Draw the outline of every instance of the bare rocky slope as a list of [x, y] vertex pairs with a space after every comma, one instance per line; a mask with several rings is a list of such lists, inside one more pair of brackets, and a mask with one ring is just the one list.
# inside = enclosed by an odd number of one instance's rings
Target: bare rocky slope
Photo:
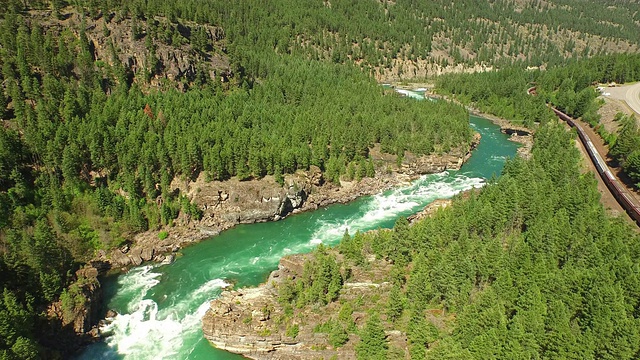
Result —
[[205, 76], [216, 82], [229, 82], [233, 76], [227, 54], [225, 33], [222, 28], [210, 25], [202, 25], [187, 21], [172, 21], [164, 17], [155, 17], [142, 20], [130, 17], [124, 17], [114, 12], [105, 14], [99, 12], [93, 16], [84, 16], [69, 7], [62, 11], [58, 18], [51, 16], [51, 10], [31, 10], [29, 20], [37, 23], [47, 31], [62, 37], [71, 35], [77, 39], [82, 31], [88, 39], [93, 58], [95, 62], [121, 66], [128, 80], [138, 84], [142, 89], [166, 89], [172, 87], [185, 90], [200, 76]]

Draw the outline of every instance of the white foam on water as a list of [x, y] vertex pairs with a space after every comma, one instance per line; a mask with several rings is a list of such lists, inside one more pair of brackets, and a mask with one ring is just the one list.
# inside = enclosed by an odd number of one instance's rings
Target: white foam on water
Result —
[[[119, 290], [118, 291], [118, 296], [130, 298], [129, 305], [134, 306], [140, 302], [147, 293], [151, 289], [160, 282], [161, 274], [151, 271], [156, 267], [152, 265], [147, 265], [131, 269], [126, 275], [122, 276], [118, 279]], [[133, 308], [129, 308], [128, 311], [132, 312], [136, 310]]]
[[221, 289], [228, 287], [230, 284], [221, 279], [214, 279], [208, 281], [197, 289], [197, 290], [190, 295], [195, 298], [202, 295], [209, 296]]
[[416, 91], [407, 90], [403, 89], [396, 89], [395, 91], [400, 94], [408, 97], [420, 100], [424, 100], [424, 95], [416, 92]]
[[326, 219], [319, 221], [319, 225], [310, 240], [306, 247], [314, 247], [321, 243], [329, 245], [333, 244], [340, 239], [347, 230], [352, 234], [359, 230], [368, 229], [383, 221], [396, 218], [400, 215], [419, 210], [423, 206], [437, 199], [449, 198], [461, 192], [474, 188], [478, 188], [484, 186], [484, 179], [457, 174], [453, 175], [445, 171], [441, 173], [423, 176], [409, 186], [395, 189], [389, 192], [373, 196], [369, 202], [363, 206], [364, 213], [345, 220], [338, 221], [331, 219]]
[[180, 299], [172, 305], [161, 310], [158, 315], [159, 318], [174, 318], [178, 319], [185, 314], [188, 314], [195, 304], [201, 304], [202, 302], [206, 302], [218, 296], [221, 290], [231, 285], [230, 284], [221, 279], [214, 279], [208, 281], [182, 299]]
[[[161, 275], [152, 272], [152, 266], [133, 269], [118, 281], [124, 289], [130, 293], [136, 290], [140, 293], [134, 296], [129, 304], [128, 313], [120, 314], [113, 318], [111, 323], [101, 328], [101, 332], [112, 334], [104, 340], [119, 356], [125, 359], [173, 359], [180, 358], [185, 343], [190, 343], [193, 338], [199, 335], [201, 320], [208, 308], [210, 300], [218, 296], [221, 289], [230, 285], [221, 279], [209, 280], [183, 299], [162, 310], [158, 310], [158, 305], [154, 300], [145, 298], [151, 288], [158, 283], [157, 278]], [[189, 311], [197, 305], [197, 311]]]

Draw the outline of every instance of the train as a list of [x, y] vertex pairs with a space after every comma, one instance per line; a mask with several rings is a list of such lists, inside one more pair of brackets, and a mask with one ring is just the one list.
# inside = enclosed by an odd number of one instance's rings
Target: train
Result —
[[[576, 123], [573, 118], [553, 107], [550, 107], [558, 117], [576, 129], [579, 138], [596, 168], [603, 181], [619, 203], [636, 223], [640, 226], [640, 205], [636, 200], [621, 183], [608, 167], [605, 162], [580, 124]], [[535, 94], [535, 88], [528, 89], [529, 94]]]

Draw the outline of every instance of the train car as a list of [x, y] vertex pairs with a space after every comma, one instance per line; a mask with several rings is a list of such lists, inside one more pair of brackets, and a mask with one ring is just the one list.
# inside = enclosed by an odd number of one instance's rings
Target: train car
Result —
[[[626, 189], [613, 174], [602, 157], [599, 153], [583, 128], [578, 124], [568, 115], [552, 107], [555, 114], [562, 120], [568, 123], [571, 127], [575, 127], [579, 138], [583, 144], [588, 154], [595, 166], [604, 183], [609, 189], [615, 198], [635, 222], [640, 226], [640, 206], [632, 195], [628, 193]], [[531, 88], [534, 90], [529, 89], [529, 94], [535, 94], [535, 88]]]
[[605, 175], [609, 181], [617, 181], [617, 180], [610, 170], [608, 168], [605, 172]]
[[[585, 131], [580, 125], [575, 122], [573, 118], [552, 106], [550, 106], [553, 112], [562, 120], [568, 123], [571, 127], [575, 127], [579, 138], [583, 144], [589, 156], [596, 167], [598, 173], [605, 184], [619, 203], [636, 223], [640, 226], [640, 205], [632, 195], [628, 193], [626, 189], [613, 174], [606, 164], [606, 163], [595, 147]], [[537, 95], [536, 86], [527, 89], [527, 93], [534, 96]]]

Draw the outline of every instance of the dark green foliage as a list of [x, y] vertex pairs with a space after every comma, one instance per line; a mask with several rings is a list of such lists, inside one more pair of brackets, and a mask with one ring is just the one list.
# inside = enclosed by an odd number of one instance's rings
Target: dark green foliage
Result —
[[[613, 82], [622, 83], [640, 80], [640, 56], [636, 54], [619, 54], [615, 55], [598, 56], [591, 59], [573, 62], [565, 66], [551, 69], [540, 73], [536, 80], [538, 92], [547, 100], [551, 102], [561, 110], [575, 118], [586, 116], [588, 118], [594, 116], [591, 112], [597, 109], [598, 105], [594, 101], [597, 95], [595, 89], [591, 86], [595, 83], [608, 83]], [[593, 121], [592, 126], [597, 125], [597, 121]]]
[[303, 273], [301, 278], [294, 281], [287, 279], [280, 284], [279, 289], [278, 301], [282, 304], [288, 304], [295, 303], [297, 307], [302, 307], [308, 304], [313, 304], [318, 303], [323, 305], [332, 302], [337, 298], [342, 287], [343, 281], [340, 269], [340, 265], [337, 263], [334, 255], [327, 253], [326, 249], [321, 245], [314, 251], [313, 256], [310, 260], [305, 262]]
[[356, 330], [356, 326], [355, 322], [352, 317], [353, 309], [352, 305], [348, 301], [341, 306], [338, 316], [338, 320], [341, 325], [349, 332], [353, 332]]
[[420, 310], [425, 310], [427, 305], [435, 295], [435, 293], [432, 287], [430, 272], [430, 267], [427, 258], [422, 254], [418, 254], [413, 262], [413, 268], [410, 274], [407, 286], [407, 298], [413, 309]]
[[364, 265], [366, 261], [362, 251], [363, 240], [363, 236], [360, 232], [356, 232], [356, 233], [352, 238], [349, 234], [347, 228], [338, 248], [341, 254], [345, 256], [345, 259], [352, 261], [356, 265], [360, 266]]
[[[616, 55], [598, 56], [591, 59], [572, 62], [563, 66], [550, 68], [546, 71], [532, 71], [511, 67], [498, 71], [475, 74], [455, 74], [438, 77], [437, 86], [441, 92], [455, 95], [460, 101], [473, 103], [481, 110], [530, 127], [536, 122], [543, 122], [553, 118], [552, 113], [544, 107], [545, 101], [549, 101], [566, 113], [576, 118], [582, 117], [593, 126], [597, 126], [599, 117], [597, 113], [596, 90], [592, 87], [592, 83], [625, 82], [640, 80], [640, 56], [636, 54], [620, 54]], [[535, 83], [539, 96], [529, 96], [525, 91]]]
[[[584, 6], [575, 0], [565, 0], [551, 12], [542, 2], [516, 9], [515, 3], [497, 1], [492, 3], [436, 1], [422, 2], [331, 1], [331, 5], [315, 1], [167, 1], [151, 0], [87, 2], [8, 0], [0, 14], [0, 224], [0, 283], [5, 298], [0, 310], [0, 356], [30, 358], [40, 350], [35, 343], [46, 304], [61, 297], [71, 310], [81, 303], [78, 290], [65, 290], [79, 264], [90, 259], [96, 250], [116, 247], [135, 232], [159, 229], [183, 213], [191, 220], [201, 219], [201, 209], [170, 189], [173, 178], [194, 179], [203, 172], [211, 179], [249, 179], [272, 175], [283, 185], [283, 174], [319, 165], [328, 180], [339, 184], [342, 176], [358, 179], [376, 174], [368, 149], [376, 143], [401, 161], [406, 150], [421, 155], [467, 145], [472, 135], [464, 108], [448, 103], [418, 102], [386, 95], [367, 74], [375, 68], [391, 66], [396, 58], [433, 62], [472, 63], [459, 49], [478, 55], [475, 61], [503, 65], [511, 61], [502, 56], [522, 54], [521, 64], [562, 63], [578, 46], [575, 41], [559, 45], [540, 39], [520, 36], [513, 24], [545, 25], [554, 35], [565, 27], [582, 33], [637, 41], [637, 4], [609, 0]], [[411, 247], [412, 232], [402, 225], [371, 248], [398, 266], [421, 262], [438, 270], [424, 268], [408, 277], [407, 297], [424, 303], [441, 301], [448, 310], [461, 307], [471, 285], [465, 283], [474, 271], [471, 261], [461, 261], [460, 268], [450, 264], [469, 250], [464, 246], [447, 250], [439, 258], [428, 253], [429, 241]], [[148, 81], [163, 68], [155, 54], [160, 44], [183, 49], [188, 46], [203, 56], [229, 57], [231, 78], [222, 84], [209, 78], [206, 67], [198, 65], [193, 78], [180, 80], [185, 91], [149, 92]], [[542, 98], [514, 97], [534, 76], [514, 71], [509, 82], [491, 73], [473, 87], [467, 97], [494, 109], [503, 108], [502, 116], [528, 122], [543, 121], [548, 117]], [[103, 17], [103, 35], [110, 36], [107, 22], [126, 22], [148, 55], [138, 75], [121, 63], [116, 38], [105, 41], [110, 60], [97, 62], [85, 19], [71, 28], [51, 26], [45, 14], [61, 19], [72, 5], [83, 19]], [[337, 299], [343, 280], [335, 257], [318, 254], [316, 266], [306, 272], [304, 281], [281, 287], [283, 301], [296, 304], [327, 303]], [[460, 240], [477, 241], [477, 237], [499, 234], [508, 225], [527, 226], [534, 211], [525, 206], [517, 210], [485, 204], [469, 238], [460, 233]], [[577, 76], [565, 85], [567, 105], [593, 118], [593, 106], [581, 110], [594, 95], [582, 86], [591, 79]], [[496, 279], [498, 240], [488, 250], [478, 247], [477, 280], [482, 283]], [[633, 78], [633, 55], [628, 61], [606, 66], [605, 78], [619, 82]], [[354, 265], [365, 264], [360, 233], [345, 241], [344, 254]], [[433, 37], [443, 32], [452, 39], [446, 59], [431, 57]], [[568, 209], [558, 220], [568, 225], [582, 204], [569, 202]], [[430, 288], [424, 294], [410, 280], [424, 279]], [[573, 169], [557, 165], [550, 173], [562, 176]], [[452, 81], [451, 93], [462, 93], [463, 82]], [[639, 154], [631, 153], [627, 164], [637, 164]], [[395, 276], [393, 281], [403, 287], [403, 276]], [[574, 56], [591, 56], [597, 48]], [[223, 41], [225, 47], [214, 50], [214, 43]], [[629, 348], [616, 343], [625, 355]], [[337, 340], [345, 338], [337, 327]], [[354, 326], [342, 322], [344, 331]]]
[[[384, 342], [382, 328], [389, 327], [406, 332], [411, 359], [562, 358], [584, 359], [589, 358], [634, 359], [640, 350], [640, 321], [636, 310], [640, 301], [640, 277], [635, 269], [639, 266], [640, 244], [637, 234], [623, 221], [609, 217], [600, 204], [593, 176], [579, 172], [579, 155], [573, 143], [572, 135], [561, 126], [550, 123], [538, 128], [532, 160], [515, 159], [508, 162], [501, 177], [495, 180], [478, 193], [408, 228], [400, 221], [395, 233], [404, 233], [410, 255], [406, 255], [407, 266], [395, 267], [388, 276], [393, 286], [389, 291], [386, 320], [383, 326], [377, 316], [370, 317], [361, 333], [362, 340], [356, 347], [359, 358], [375, 358], [385, 350], [367, 351]], [[380, 231], [366, 236], [366, 242], [379, 255], [385, 252], [394, 232]], [[353, 241], [345, 235], [341, 248]], [[401, 305], [404, 295], [407, 300], [405, 308]], [[403, 291], [403, 280], [408, 274], [408, 279]]]
[[296, 338], [299, 332], [299, 326], [298, 324], [294, 324], [292, 325], [287, 327], [285, 334], [290, 337], [292, 338]]
[[304, 292], [299, 295], [301, 301], [298, 302], [298, 306], [308, 303], [317, 303], [326, 304], [336, 299], [342, 286], [343, 281], [339, 266], [332, 254], [328, 254], [321, 244], [314, 253], [313, 261], [307, 262], [306, 261], [301, 281], [302, 287]]
[[349, 340], [349, 336], [346, 330], [343, 325], [339, 322], [333, 322], [333, 326], [331, 328], [329, 332], [329, 343], [335, 348], [339, 347], [345, 344]]
[[278, 302], [283, 305], [288, 305], [292, 303], [298, 296], [296, 286], [291, 279], [285, 279], [280, 284], [278, 288]]
[[[7, 273], [20, 281], [3, 283], [1, 287], [17, 293], [20, 304], [33, 297], [31, 311], [40, 313], [42, 307], [62, 296], [69, 301], [68, 291], [63, 294], [79, 264], [92, 258], [97, 250], [114, 248], [137, 232], [168, 226], [181, 212], [190, 220], [200, 220], [203, 211], [169, 186], [174, 178], [195, 179], [204, 171], [209, 179], [227, 179], [234, 175], [243, 180], [272, 174], [279, 183], [284, 184], [283, 174], [318, 165], [330, 181], [338, 182], [351, 162], [355, 180], [375, 173], [368, 149], [385, 135], [385, 145], [391, 149], [402, 148], [421, 154], [432, 150], [426, 143], [446, 149], [466, 145], [471, 135], [464, 108], [455, 105], [410, 101], [385, 92], [355, 66], [329, 64], [254, 46], [246, 49], [235, 23], [227, 30], [232, 38], [229, 48], [235, 78], [223, 85], [202, 80], [191, 84], [189, 91], [143, 92], [123, 64], [119, 63], [118, 44], [106, 42], [114, 65], [94, 61], [92, 45], [84, 31], [85, 25], [59, 31], [40, 25], [26, 13], [6, 13], [0, 23], [0, 65], [2, 69], [0, 95], [0, 213], [0, 257], [7, 263]], [[145, 22], [153, 16], [137, 3], [130, 14], [118, 7], [123, 20], [130, 17], [135, 38], [144, 38], [146, 48], [152, 56], [160, 40], [177, 46], [191, 40], [199, 51], [211, 51], [209, 27], [193, 26], [190, 40], [179, 33], [175, 24]], [[290, 302], [300, 295], [299, 303], [326, 303], [335, 300], [343, 283], [339, 268], [333, 257], [320, 260], [322, 273], [308, 275], [308, 287], [284, 297]], [[159, 69], [156, 57], [147, 58], [148, 78]], [[30, 347], [23, 341], [19, 350], [28, 355]], [[0, 349], [8, 351], [17, 338], [13, 338]], [[176, 13], [167, 16], [177, 21]]]
[[636, 117], [632, 116], [625, 116], [621, 114], [615, 118], [620, 122], [621, 127], [616, 142], [610, 149], [610, 155], [617, 160], [631, 180], [635, 183], [637, 187], [640, 187], [640, 131], [638, 128]]
[[388, 345], [382, 324], [378, 314], [374, 312], [375, 313], [370, 314], [364, 327], [360, 332], [361, 341], [356, 344], [356, 354], [358, 359], [386, 359]]
[[387, 316], [390, 321], [395, 322], [402, 314], [406, 305], [406, 300], [402, 291], [398, 284], [394, 284], [389, 294], [389, 300], [387, 308]]
[[[454, 354], [466, 349], [473, 358], [526, 358], [563, 356], [629, 359], [637, 354], [640, 337], [637, 315], [633, 310], [640, 300], [635, 287], [640, 279], [635, 273], [624, 270], [633, 267], [639, 251], [636, 234], [621, 222], [608, 218], [599, 204], [592, 175], [580, 175], [575, 147], [571, 146], [567, 134], [558, 126], [545, 126], [538, 130], [532, 160], [528, 162], [518, 159], [508, 163], [501, 178], [484, 189], [480, 194], [412, 227], [410, 235], [420, 255], [415, 256], [413, 270], [407, 286], [407, 295], [416, 309], [428, 307], [436, 300], [442, 306], [458, 309], [451, 341], [439, 341], [437, 354]], [[420, 295], [423, 289], [412, 285], [412, 280], [425, 275], [424, 284], [430, 283], [433, 290], [428, 296]], [[417, 332], [412, 352], [423, 353], [424, 334]], [[422, 318], [414, 314], [410, 323], [420, 323]], [[449, 273], [448, 264], [455, 264], [455, 271]], [[502, 239], [498, 244], [493, 238]]]
[[[600, 116], [597, 111], [602, 102], [598, 99], [593, 84], [600, 83], [640, 81], [640, 54], [620, 54], [615, 55], [599, 56], [585, 60], [570, 62], [564, 66], [552, 68], [543, 72], [537, 71], [533, 72], [518, 68], [511, 68], [499, 71], [480, 74], [447, 75], [439, 78], [438, 85], [442, 92], [454, 95], [463, 102], [470, 102], [482, 110], [500, 116], [518, 124], [523, 124], [530, 127], [536, 122], [544, 122], [553, 117], [551, 111], [544, 108], [544, 103], [549, 102], [572, 117], [581, 118], [595, 129], [611, 147], [610, 152], [612, 157], [616, 159], [633, 182], [640, 183], [640, 152], [634, 152], [640, 145], [640, 138], [635, 120], [615, 117], [622, 124], [619, 135], [609, 134], [599, 122]], [[539, 96], [529, 96], [525, 90], [535, 84]]]
[[407, 330], [407, 335], [409, 347], [409, 351], [412, 359], [422, 359], [426, 358], [427, 350], [429, 348], [429, 344], [434, 342], [438, 337], [438, 329], [431, 323], [426, 320], [423, 312], [418, 310], [413, 310], [411, 316]]
[[454, 74], [442, 76], [437, 79], [437, 89], [441, 92], [455, 95], [457, 99], [465, 103], [472, 103], [483, 112], [491, 113], [515, 123], [531, 127], [536, 123], [541, 123], [553, 118], [553, 113], [545, 107], [545, 103], [543, 98], [528, 95], [526, 91], [538, 76], [538, 72], [531, 72], [520, 68], [511, 67], [503, 70], [474, 74]]
[[[396, 59], [419, 61], [431, 65], [479, 64], [499, 66], [516, 63], [523, 67], [562, 64], [568, 58], [583, 58], [613, 50], [615, 41], [619, 51], [624, 51], [625, 40], [632, 44], [638, 44], [638, 3], [629, 1], [594, 1], [570, 0], [522, 3], [505, 1], [496, 1], [489, 3], [466, 1], [451, 2], [447, 0], [382, 2], [372, 0], [360, 1], [337, 0], [329, 3], [308, 0], [294, 1], [289, 0], [247, 1], [240, 3], [210, 0], [205, 2], [194, 0], [167, 3], [160, 0], [145, 1], [139, 0], [125, 2], [121, 0], [111, 4], [121, 14], [123, 4], [137, 9], [132, 15], [138, 12], [148, 17], [165, 16], [173, 22], [183, 19], [223, 26], [230, 42], [229, 50], [244, 60], [234, 64], [234, 72], [264, 79], [269, 71], [260, 58], [252, 56], [264, 52], [286, 54], [336, 63], [355, 62], [368, 74], [373, 69], [397, 66]], [[194, 27], [187, 39], [176, 32], [165, 37], [169, 43], [189, 42], [198, 50], [208, 47], [208, 38], [198, 27]], [[400, 68], [399, 76], [413, 76], [410, 69]]]
[[[620, 121], [621, 128], [617, 137], [607, 133], [599, 122], [599, 116], [597, 110], [600, 104], [596, 99], [596, 93], [591, 84], [615, 82], [621, 83], [640, 80], [640, 57], [636, 54], [621, 54], [602, 57], [597, 57], [584, 61], [573, 63], [568, 66], [543, 73], [539, 80], [540, 93], [556, 106], [571, 116], [576, 118], [580, 117], [592, 126], [611, 145], [610, 154], [622, 167], [624, 171], [634, 183], [640, 184], [640, 153], [636, 150], [640, 148], [640, 136], [635, 118], [631, 117], [616, 116], [616, 120]], [[566, 79], [558, 85], [558, 79]]]
[[392, 262], [398, 266], [401, 267], [407, 264], [411, 259], [411, 245], [407, 240], [409, 232], [409, 225], [408, 221], [405, 217], [401, 217], [394, 223], [393, 232], [391, 240], [392, 247], [388, 249], [387, 255]]

